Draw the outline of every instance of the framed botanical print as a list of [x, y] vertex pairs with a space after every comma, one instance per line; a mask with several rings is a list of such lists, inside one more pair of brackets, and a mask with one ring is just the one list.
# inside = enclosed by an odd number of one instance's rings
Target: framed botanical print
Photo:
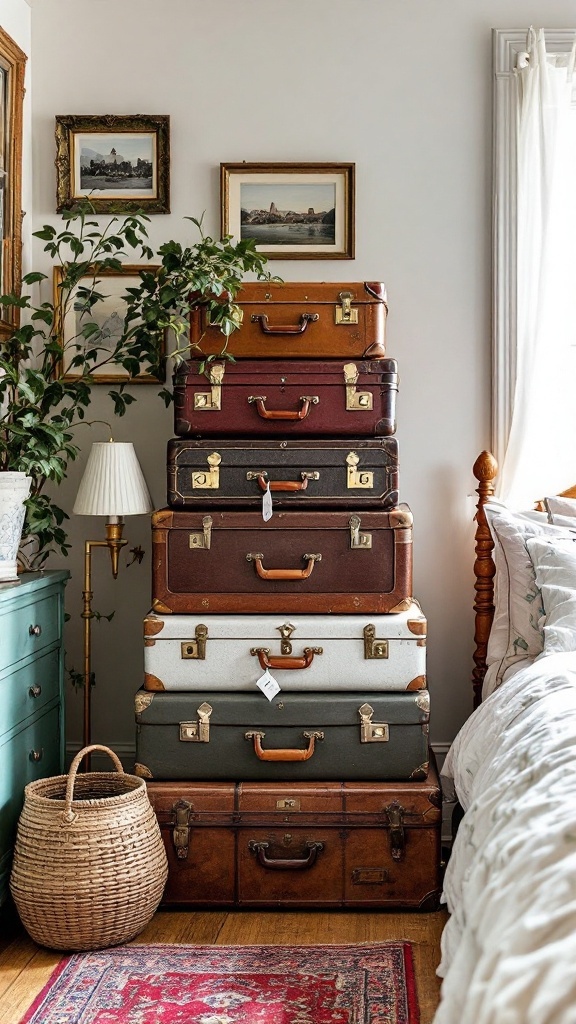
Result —
[[[21, 282], [22, 211], [22, 152], [24, 83], [26, 55], [0, 27], [0, 294], [20, 294]], [[17, 306], [1, 305], [0, 310], [0, 338], [9, 336], [19, 322], [19, 310]]]
[[170, 213], [170, 148], [168, 115], [57, 115], [56, 120], [57, 209], [61, 212], [82, 200], [89, 200], [97, 213], [127, 213], [139, 211], [146, 213]]
[[351, 163], [221, 163], [221, 235], [231, 235], [240, 240], [251, 238], [256, 241], [257, 250], [270, 259], [350, 259], [354, 256], [355, 165]]
[[[86, 341], [82, 335], [82, 328], [86, 321], [85, 306], [75, 301], [75, 292], [80, 288], [93, 288], [95, 278], [91, 273], [79, 279], [78, 286], [70, 294], [61, 313], [60, 343], [65, 351], [57, 369], [58, 375], [69, 381], [79, 380], [85, 372], [82, 364], [75, 365], [76, 357], [84, 351], [99, 349], [103, 359], [92, 362], [89, 370], [94, 383], [110, 383], [151, 384], [158, 383], [160, 379], [143, 369], [142, 373], [132, 377], [120, 366], [110, 365], [109, 357], [123, 333], [126, 313], [126, 301], [124, 297], [128, 288], [135, 288], [141, 284], [140, 271], [156, 271], [158, 266], [125, 264], [121, 270], [102, 270], [96, 276], [96, 289], [102, 297], [91, 307], [89, 320], [98, 327]], [[58, 307], [61, 301], [62, 267], [54, 267], [54, 307]]]

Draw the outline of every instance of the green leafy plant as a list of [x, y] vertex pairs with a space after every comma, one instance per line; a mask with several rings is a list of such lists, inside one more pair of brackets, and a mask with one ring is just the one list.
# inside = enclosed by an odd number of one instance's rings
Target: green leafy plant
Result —
[[[188, 247], [169, 240], [155, 254], [148, 244], [145, 215], [113, 217], [103, 229], [94, 218], [89, 201], [63, 213], [63, 230], [47, 224], [33, 234], [46, 243], [44, 249], [61, 270], [54, 300], [34, 304], [31, 294], [0, 295], [0, 305], [21, 307], [23, 324], [0, 342], [0, 470], [22, 470], [33, 479], [28, 501], [21, 560], [25, 568], [38, 568], [54, 549], [66, 555], [69, 548], [65, 527], [66, 514], [46, 491], [47, 481], [58, 485], [66, 476], [68, 463], [79, 455], [76, 430], [86, 419], [95, 372], [106, 365], [122, 367], [130, 378], [145, 370], [156, 376], [162, 376], [165, 334], [171, 330], [176, 337], [173, 359], [180, 360], [191, 347], [186, 337], [190, 312], [195, 305], [205, 304], [224, 335], [222, 356], [233, 358], [227, 350], [228, 337], [240, 323], [240, 312], [233, 300], [247, 271], [265, 279], [264, 262], [251, 240], [234, 244], [229, 236], [218, 243], [202, 233], [202, 221], [188, 217], [200, 232], [200, 241]], [[101, 343], [100, 327], [93, 316], [106, 295], [102, 272], [119, 270], [125, 257], [135, 254], [146, 262], [162, 260], [158, 272], [142, 271], [140, 286], [126, 291], [127, 314], [123, 333], [112, 350]], [[108, 392], [115, 415], [122, 416], [134, 398], [122, 385]], [[62, 327], [71, 309], [75, 311], [78, 334], [64, 341]], [[47, 275], [36, 272], [24, 276], [24, 286], [40, 285]], [[75, 369], [75, 379], [66, 379], [64, 365]], [[167, 404], [172, 399], [169, 390], [159, 392]]]
[[[160, 246], [156, 254], [161, 258], [161, 267], [155, 274], [143, 273], [141, 286], [126, 290], [130, 297], [126, 320], [129, 336], [146, 350], [151, 345], [157, 349], [168, 331], [176, 338], [169, 357], [177, 364], [190, 356], [200, 358], [199, 372], [203, 373], [213, 359], [235, 360], [228, 348], [229, 337], [241, 324], [241, 308], [234, 302], [245, 274], [252, 273], [260, 280], [278, 280], [265, 270], [266, 258], [256, 251], [254, 240], [250, 239], [234, 243], [231, 235], [217, 242], [203, 232], [202, 219], [187, 217], [198, 229], [200, 240], [192, 246], [184, 246], [172, 240]], [[200, 343], [190, 344], [189, 336], [191, 311], [200, 306], [205, 306], [211, 324], [218, 327], [224, 336], [221, 353], [204, 356]], [[172, 393], [166, 388], [159, 393], [168, 405], [172, 399]]]

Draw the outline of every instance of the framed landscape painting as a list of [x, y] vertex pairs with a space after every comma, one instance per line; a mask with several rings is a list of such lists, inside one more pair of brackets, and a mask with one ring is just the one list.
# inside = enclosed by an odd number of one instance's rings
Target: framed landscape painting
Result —
[[128, 213], [140, 210], [144, 213], [170, 213], [169, 182], [169, 115], [128, 115], [124, 116], [58, 115], [56, 119], [57, 169], [57, 208], [60, 213], [82, 199], [89, 199], [97, 213]]
[[[125, 264], [120, 271], [101, 271], [97, 276], [97, 292], [105, 297], [93, 305], [89, 318], [85, 316], [74, 300], [74, 292], [67, 303], [61, 326], [60, 343], [64, 348], [64, 355], [58, 370], [65, 380], [78, 380], [83, 374], [82, 365], [75, 366], [71, 363], [84, 349], [101, 349], [103, 357], [108, 356], [122, 336], [127, 303], [123, 297], [127, 289], [137, 287], [141, 284], [140, 271], [156, 271], [158, 266]], [[100, 369], [97, 360], [89, 370], [96, 383], [112, 383], [149, 384], [158, 383], [159, 379], [144, 370], [133, 378], [120, 366], [103, 365]], [[54, 307], [59, 305], [59, 287], [62, 281], [62, 267], [54, 267]], [[82, 327], [87, 321], [94, 322], [99, 328], [98, 333], [92, 334], [89, 341], [82, 340]], [[78, 287], [91, 289], [94, 284], [94, 276], [87, 275], [79, 280]]]
[[252, 237], [256, 242], [258, 251], [270, 259], [352, 259], [354, 255], [355, 166], [351, 163], [221, 163], [221, 235], [231, 235], [240, 241]]
[[[26, 56], [6, 32], [0, 26], [0, 294], [14, 293], [19, 295], [21, 290], [22, 209], [22, 165], [24, 88]], [[8, 337], [19, 323], [20, 308], [15, 305], [1, 305], [0, 310], [0, 339]]]

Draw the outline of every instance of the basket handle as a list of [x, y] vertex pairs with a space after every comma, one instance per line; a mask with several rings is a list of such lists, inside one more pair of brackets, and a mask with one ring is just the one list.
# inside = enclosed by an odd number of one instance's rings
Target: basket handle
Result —
[[62, 815], [62, 824], [71, 824], [77, 817], [76, 813], [72, 811], [72, 805], [75, 781], [78, 769], [84, 757], [93, 751], [102, 751], [110, 756], [118, 773], [124, 774], [124, 769], [117, 755], [111, 749], [102, 745], [94, 744], [86, 747], [79, 751], [71, 763], [68, 775], [65, 798], [65, 809]]

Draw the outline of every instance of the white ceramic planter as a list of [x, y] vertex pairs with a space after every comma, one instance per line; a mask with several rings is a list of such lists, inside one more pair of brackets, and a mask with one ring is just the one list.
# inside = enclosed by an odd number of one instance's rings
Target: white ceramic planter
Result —
[[13, 581], [17, 579], [17, 558], [26, 512], [24, 503], [30, 492], [32, 478], [21, 472], [0, 472], [0, 582]]

